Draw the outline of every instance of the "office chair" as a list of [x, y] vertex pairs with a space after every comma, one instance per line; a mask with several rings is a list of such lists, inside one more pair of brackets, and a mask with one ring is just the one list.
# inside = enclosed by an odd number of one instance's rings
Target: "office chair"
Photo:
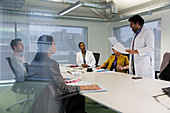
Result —
[[58, 88], [58, 87], [53, 86], [53, 82], [50, 82], [50, 83], [46, 85], [42, 91], [40, 93], [36, 100], [34, 101], [32, 109], [32, 113], [65, 113], [66, 111], [67, 101], [65, 100], [80, 93], [76, 92], [62, 95], [59, 93], [61, 93], [59, 89]]
[[98, 67], [99, 57], [100, 59], [100, 53], [93, 53], [94, 56], [96, 61], [95, 66]]
[[[6, 109], [6, 111], [10, 111], [13, 106], [21, 104], [22, 105], [23, 103], [23, 108], [21, 112], [22, 113], [24, 112], [26, 106], [29, 105], [29, 101], [30, 102], [34, 99], [30, 99], [30, 95], [33, 94], [34, 94], [35, 88], [30, 84], [27, 83], [29, 82], [18, 82], [16, 81], [13, 85], [11, 89], [11, 90], [17, 94], [27, 95], [26, 96], [28, 97], [16, 103], [9, 105]], [[12, 66], [10, 57], [7, 57], [6, 60], [7, 60], [10, 67], [15, 76], [16, 78], [17, 76], [17, 74], [13, 66]]]
[[[155, 71], [155, 78], [158, 79], [158, 75], [156, 74], [159, 74], [160, 73], [159, 79], [160, 78], [161, 80], [160, 76], [162, 76], [161, 73], [166, 73], [162, 71], [165, 71], [166, 71], [168, 67], [169, 65], [170, 57], [170, 53], [166, 52], [163, 57], [162, 63], [161, 64], [160, 71]], [[166, 70], [165, 70], [165, 69], [166, 69]]]

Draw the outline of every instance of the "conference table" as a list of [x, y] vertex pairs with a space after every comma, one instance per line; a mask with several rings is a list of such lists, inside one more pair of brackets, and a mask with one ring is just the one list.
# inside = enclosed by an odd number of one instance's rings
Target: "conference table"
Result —
[[129, 113], [170, 113], [170, 110], [168, 110], [170, 107], [170, 98], [166, 95], [161, 96], [157, 98], [159, 100], [157, 101], [152, 97], [157, 95], [164, 94], [162, 90], [162, 88], [166, 87], [170, 87], [170, 82], [148, 78], [143, 77], [142, 79], [132, 79], [133, 75], [123, 73], [113, 72], [112, 73], [106, 72], [88, 72], [84, 71], [83, 74], [79, 75], [78, 79], [79, 78], [84, 81], [91, 83], [98, 84], [108, 90], [105, 92], [85, 93], [81, 94], [88, 98], [89, 98], [106, 107], [113, 110], [118, 112]]
[[[157, 98], [158, 100], [152, 97], [157, 95], [164, 94], [163, 90], [161, 89], [165, 87], [170, 87], [170, 82], [148, 78], [143, 77], [142, 79], [132, 79], [133, 75], [123, 73], [113, 72], [95, 72], [97, 71], [90, 72], [86, 72], [86, 69], [72, 69], [78, 71], [79, 74], [75, 74], [74, 71], [70, 73], [66, 72], [71, 69], [66, 66], [62, 66], [61, 68], [61, 72], [64, 77], [70, 77], [75, 79], [79, 79], [79, 78], [83, 81], [95, 84], [98, 84], [108, 90], [104, 92], [83, 93], [79, 93], [82, 95], [108, 108], [114, 111], [124, 113], [170, 113], [170, 98], [166, 95], [161, 96]], [[0, 113], [8, 113], [7, 109], [9, 105], [18, 102], [18, 100], [25, 99], [26, 95], [23, 95], [21, 91], [25, 89], [29, 89], [33, 90], [33, 94], [30, 93], [30, 97], [31, 99], [35, 98], [35, 95], [38, 95], [47, 84], [46, 82], [36, 82], [29, 81], [20, 86], [19, 94], [16, 93], [15, 90], [10, 90], [16, 86], [13, 80], [9, 82], [5, 81], [1, 81], [0, 86]], [[23, 106], [16, 106], [10, 109], [13, 109], [9, 112], [11, 113], [19, 113], [19, 111], [22, 111]], [[31, 105], [33, 104], [33, 100], [30, 104]], [[24, 87], [25, 85], [30, 87]], [[9, 98], [11, 98], [7, 101], [5, 101]], [[29, 110], [29, 107], [25, 110]]]

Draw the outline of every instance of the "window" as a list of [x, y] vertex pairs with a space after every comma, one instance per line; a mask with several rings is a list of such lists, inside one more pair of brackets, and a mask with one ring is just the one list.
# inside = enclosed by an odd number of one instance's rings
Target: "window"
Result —
[[21, 38], [23, 41], [24, 46], [24, 50], [23, 54], [28, 63], [31, 63], [37, 51], [37, 41], [40, 36], [44, 34], [50, 35], [54, 38], [56, 45], [56, 53], [50, 57], [56, 60], [59, 64], [76, 64], [76, 53], [81, 50], [79, 50], [78, 43], [82, 41], [85, 42], [85, 43], [87, 47], [87, 28], [85, 27], [80, 27], [64, 26], [44, 25], [23, 24], [12, 23], [0, 23], [0, 36], [1, 34], [0, 43], [0, 57], [1, 55], [0, 62], [1, 60], [0, 67], [0, 80], [14, 79], [14, 76], [6, 60], [5, 60], [7, 56], [11, 56], [12, 52], [13, 52], [10, 46], [10, 41], [15, 38]]
[[7, 78], [12, 79], [11, 75], [12, 73], [7, 63], [6, 59], [7, 55], [8, 57], [12, 51], [10, 45], [10, 43], [11, 39], [15, 38], [15, 24], [5, 23], [0, 23], [0, 79], [4, 79]]
[[[155, 21], [147, 22], [143, 25], [147, 28], [151, 28], [153, 30], [155, 37], [155, 48], [154, 52], [155, 58], [155, 70], [160, 70], [160, 58], [161, 42], [161, 20], [157, 20]], [[129, 26], [128, 24], [127, 26], [117, 27], [118, 28], [113, 28], [114, 32], [114, 36], [118, 38], [116, 39], [126, 47], [128, 48], [130, 47], [133, 36], [133, 33], [130, 27]]]
[[[40, 25], [35, 25], [29, 24], [31, 25], [18, 25], [18, 27], [17, 28], [23, 32], [19, 34], [24, 34], [24, 36], [28, 38], [24, 39], [26, 40], [26, 43], [23, 44], [25, 44], [27, 49], [25, 51], [25, 56], [29, 63], [30, 62], [31, 62], [34, 57], [34, 56], [37, 51], [37, 41], [40, 36], [44, 34], [53, 36], [54, 39], [56, 44], [56, 54], [52, 55], [51, 57], [56, 60], [59, 64], [76, 64], [76, 53], [81, 50], [79, 50], [78, 43], [82, 41], [86, 43], [85, 44], [87, 43], [87, 28], [85, 27], [76, 27], [66, 26]], [[29, 28], [30, 29], [25, 29], [25, 28]], [[30, 52], [29, 53], [29, 54], [26, 53]], [[21, 37], [23, 36], [18, 36]]]

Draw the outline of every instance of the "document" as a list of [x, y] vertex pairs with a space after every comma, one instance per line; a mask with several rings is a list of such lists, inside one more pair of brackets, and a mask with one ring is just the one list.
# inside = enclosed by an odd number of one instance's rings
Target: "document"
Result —
[[109, 73], [117, 73], [115, 71], [111, 71], [107, 70], [109, 71], [101, 72], [102, 73], [106, 74]]
[[116, 50], [117, 51], [118, 51], [122, 53], [127, 53], [125, 50], [127, 49], [119, 42], [117, 42], [112, 48]]
[[93, 69], [94, 72], [104, 72], [106, 70], [104, 69]]
[[112, 45], [114, 45], [118, 42], [116, 38], [117, 37], [110, 37], [108, 38]]
[[[103, 87], [101, 86], [100, 85], [101, 89], [99, 90], [88, 90], [80, 91], [80, 93], [88, 93], [101, 92], [106, 92], [108, 90]], [[69, 83], [66, 85], [71, 85], [75, 86], [76, 85], [80, 86], [89, 85], [93, 85], [93, 83], [91, 83], [83, 81], [79, 81], [75, 83]]]
[[126, 49], [121, 43], [117, 41], [116, 37], [110, 37], [108, 38], [111, 43], [113, 46], [112, 48], [122, 53], [128, 53], [125, 51]]

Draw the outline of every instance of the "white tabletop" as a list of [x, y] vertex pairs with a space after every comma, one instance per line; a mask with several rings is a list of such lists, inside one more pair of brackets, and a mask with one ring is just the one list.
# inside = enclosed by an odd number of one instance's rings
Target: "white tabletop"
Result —
[[[170, 113], [170, 110], [169, 110], [161, 104], [156, 101], [153, 97], [153, 96], [161, 94], [163, 94], [162, 89], [164, 87], [170, 87], [170, 82], [152, 79], [150, 78], [145, 78], [136, 80], [132, 79], [132, 75], [121, 73], [106, 73], [108, 74], [101, 72], [89, 72], [83, 71], [85, 72], [78, 77], [82, 79], [82, 80], [88, 82], [100, 85], [107, 89], [109, 91], [105, 92], [88, 93], [82, 94], [85, 96], [115, 111], [126, 113]], [[166, 98], [169, 103], [169, 108], [170, 106], [170, 99], [169, 97], [165, 95]], [[75, 75], [70, 75], [73, 76]]]
[[[109, 91], [105, 92], [93, 93], [83, 94], [83, 95], [107, 107], [113, 110], [114, 110], [125, 113], [170, 113], [170, 110], [166, 110], [168, 109], [162, 105], [155, 100], [152, 96], [163, 94], [161, 88], [166, 87], [170, 87], [170, 83], [165, 81], [151, 79], [149, 78], [145, 78], [137, 80], [132, 79], [132, 75], [125, 74], [119, 73], [108, 73], [106, 74], [98, 72], [91, 72], [93, 73], [88, 72], [90, 73], [85, 73], [80, 76], [81, 79], [85, 81], [101, 85]], [[170, 103], [169, 106], [170, 108]]]

